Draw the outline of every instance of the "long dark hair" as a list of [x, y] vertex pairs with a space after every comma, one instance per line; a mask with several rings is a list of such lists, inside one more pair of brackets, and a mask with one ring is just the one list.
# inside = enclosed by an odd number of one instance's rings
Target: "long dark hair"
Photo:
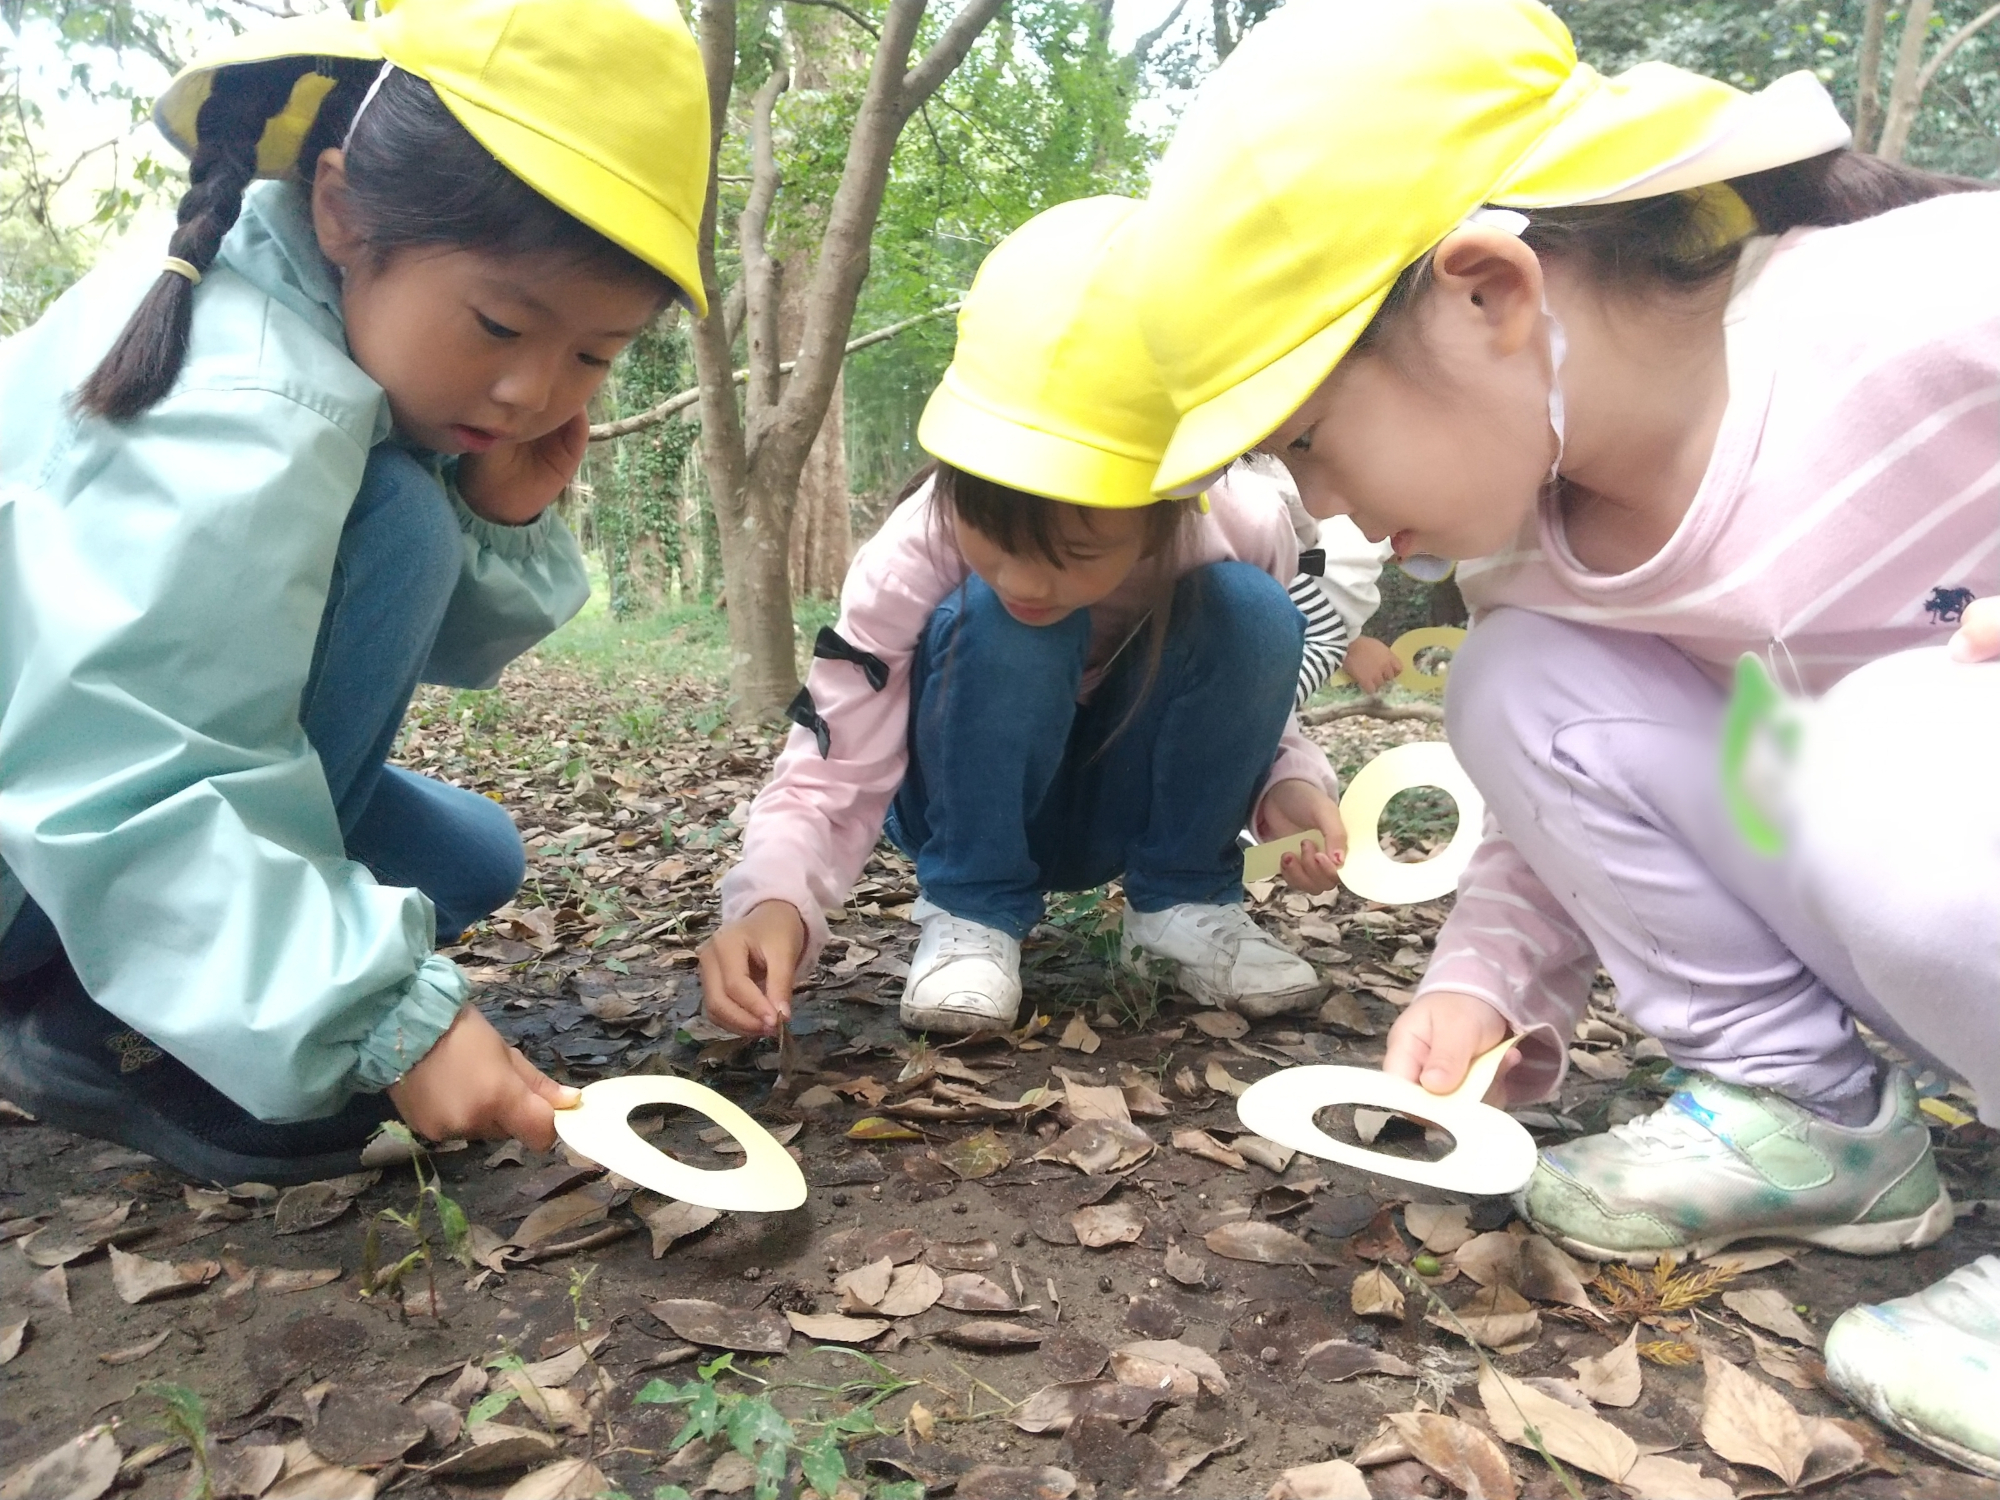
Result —
[[[400, 69], [388, 73], [356, 126], [355, 113], [381, 66], [369, 61], [287, 58], [220, 69], [196, 120], [197, 143], [168, 252], [206, 274], [240, 213], [244, 193], [256, 174], [257, 145], [269, 120], [284, 110], [301, 80], [314, 71], [335, 78], [301, 147], [296, 175], [310, 186], [321, 151], [345, 143], [346, 181], [369, 250], [380, 260], [405, 247], [439, 246], [510, 256], [545, 254], [573, 259], [597, 273], [657, 283], [663, 301], [684, 295], [667, 277], [564, 211], [512, 174], [455, 119], [429, 83]], [[119, 422], [139, 416], [169, 392], [186, 357], [195, 287], [178, 272], [163, 271], [74, 399], [79, 411]]]
[[[1713, 190], [1695, 190], [1613, 204], [1533, 210], [1521, 239], [1541, 257], [1581, 261], [1594, 283], [1609, 290], [1637, 294], [1694, 289], [1734, 270], [1743, 240], [1730, 232], [1733, 203]], [[1830, 227], [1852, 223], [1942, 195], [2000, 188], [1995, 182], [1928, 172], [1844, 148], [1728, 181], [1726, 185], [1749, 208], [1759, 234], [1776, 235], [1800, 227]], [[1379, 343], [1420, 299], [1430, 284], [1431, 256], [1426, 255], [1399, 275], [1383, 305], [1355, 345], [1357, 351]]]

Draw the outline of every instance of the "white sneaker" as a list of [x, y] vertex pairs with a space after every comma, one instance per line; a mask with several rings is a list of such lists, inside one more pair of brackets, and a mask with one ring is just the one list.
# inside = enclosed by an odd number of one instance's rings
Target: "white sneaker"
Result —
[[1984, 1475], [2000, 1476], [2000, 1260], [1985, 1255], [1920, 1292], [1880, 1304], [1853, 1307], [1836, 1320], [1825, 1339], [1824, 1353], [1828, 1381], [1855, 1403], [1904, 1436]]
[[1286, 949], [1255, 923], [1243, 906], [1187, 903], [1156, 912], [1141, 912], [1128, 907], [1124, 917], [1122, 950], [1126, 964], [1145, 969], [1139, 950], [1174, 962], [1178, 985], [1201, 1003], [1260, 1019], [1317, 1005], [1329, 988], [1307, 961]]
[[1019, 942], [1011, 936], [973, 920], [955, 917], [920, 897], [911, 916], [923, 928], [900, 1007], [901, 1022], [912, 1030], [961, 1034], [1013, 1027], [1021, 998]]

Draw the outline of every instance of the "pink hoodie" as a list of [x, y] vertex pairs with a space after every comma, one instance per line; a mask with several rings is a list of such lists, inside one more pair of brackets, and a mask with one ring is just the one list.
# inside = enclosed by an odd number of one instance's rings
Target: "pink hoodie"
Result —
[[[860, 668], [847, 661], [814, 660], [806, 682], [818, 712], [831, 729], [830, 755], [822, 760], [813, 734], [796, 727], [752, 809], [741, 860], [722, 881], [722, 920], [736, 920], [763, 901], [787, 900], [802, 913], [809, 936], [798, 972], [809, 973], [827, 936], [826, 913], [840, 907], [879, 838], [887, 810], [906, 771], [911, 660], [922, 631], [935, 608], [968, 577], [968, 569], [925, 487], [893, 511], [879, 532], [860, 548], [845, 579], [837, 630], [855, 649], [876, 655], [890, 670], [886, 688], [874, 692]], [[1287, 584], [1297, 572], [1297, 544], [1282, 497], [1271, 481], [1239, 470], [1209, 492], [1210, 510], [1183, 534], [1179, 573], [1224, 560], [1246, 560]], [[1143, 562], [1116, 592], [1092, 608], [1092, 642], [1082, 692], [1088, 698], [1113, 653], [1140, 625], [1156, 581], [1153, 564]], [[1337, 798], [1339, 785], [1322, 751], [1304, 737], [1294, 717], [1288, 724], [1266, 782], [1306, 779]]]

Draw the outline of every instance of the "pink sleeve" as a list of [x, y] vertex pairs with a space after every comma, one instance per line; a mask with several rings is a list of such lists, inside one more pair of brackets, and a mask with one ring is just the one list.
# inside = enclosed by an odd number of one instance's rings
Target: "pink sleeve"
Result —
[[1510, 1091], [1517, 1100], [1552, 1096], [1566, 1071], [1570, 1038], [1585, 1009], [1597, 964], [1593, 946], [1488, 815], [1482, 841], [1460, 880], [1454, 907], [1438, 936], [1435, 952], [1416, 993], [1448, 990], [1473, 995], [1493, 1005], [1523, 1035], [1522, 1064], [1510, 1077]]
[[809, 937], [797, 974], [808, 976], [827, 937], [826, 913], [841, 907], [880, 836], [886, 811], [906, 772], [911, 657], [933, 610], [965, 576], [955, 550], [934, 546], [927, 493], [905, 502], [856, 556], [843, 585], [841, 614], [835, 628], [855, 649], [873, 654], [889, 669], [888, 684], [876, 692], [859, 666], [844, 660], [813, 660], [806, 685], [829, 734], [829, 753], [823, 759], [813, 733], [794, 727], [769, 780], [752, 805], [741, 858], [721, 882], [722, 920], [734, 921], [765, 900], [786, 900], [799, 910]]

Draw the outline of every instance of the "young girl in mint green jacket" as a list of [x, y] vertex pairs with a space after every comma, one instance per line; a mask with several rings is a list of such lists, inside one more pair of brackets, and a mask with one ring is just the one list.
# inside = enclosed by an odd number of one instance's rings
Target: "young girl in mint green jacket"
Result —
[[433, 949], [512, 896], [524, 870], [520, 841], [505, 811], [483, 796], [385, 764], [418, 681], [477, 688], [582, 606], [588, 588], [577, 545], [548, 506], [575, 472], [586, 440], [585, 405], [622, 346], [671, 300], [700, 301], [694, 242], [707, 163], [708, 108], [693, 42], [672, 7], [645, 0], [409, 0], [374, 22], [314, 16], [247, 35], [176, 80], [156, 110], [161, 129], [192, 158], [168, 259], [95, 271], [0, 352], [0, 1093], [52, 1124], [125, 1142], [198, 1177], [284, 1181], [340, 1171], [391, 1106], [428, 1135], [513, 1134], [545, 1147], [569, 1095], [505, 1045], [467, 1000], [466, 981]]

